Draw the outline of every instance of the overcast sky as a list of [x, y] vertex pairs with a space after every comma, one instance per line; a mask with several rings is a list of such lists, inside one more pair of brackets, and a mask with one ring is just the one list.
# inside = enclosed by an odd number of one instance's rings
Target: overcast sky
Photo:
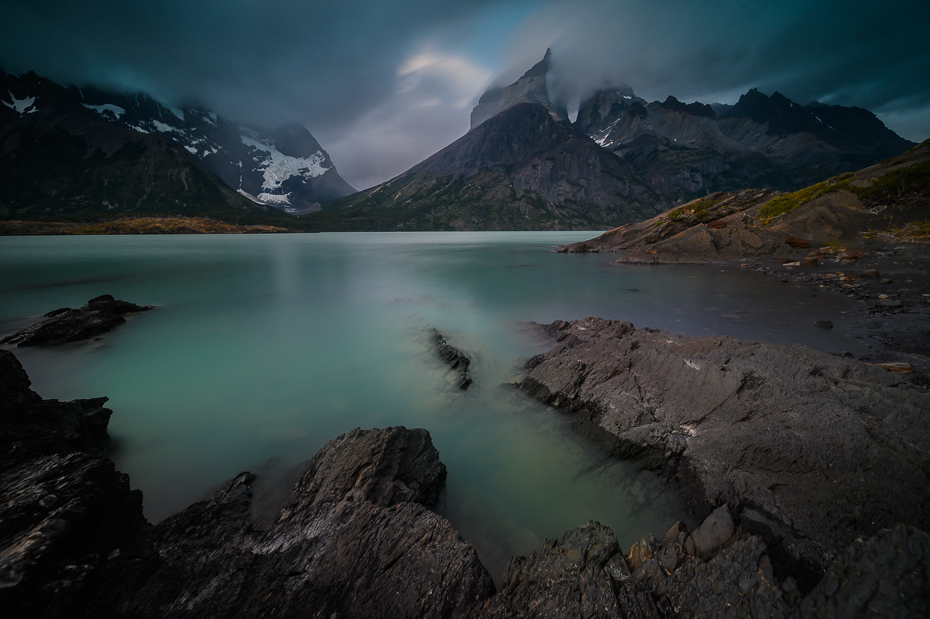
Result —
[[292, 120], [303, 123], [330, 153], [342, 177], [361, 189], [395, 176], [467, 132], [471, 107], [490, 84], [511, 82], [552, 48], [552, 77], [569, 105], [608, 82], [626, 82], [646, 100], [663, 100], [669, 93], [684, 101], [733, 103], [752, 86], [770, 95], [775, 89], [801, 104], [816, 101], [869, 108], [900, 135], [918, 142], [930, 135], [930, 2], [919, 0], [881, 2], [853, 0], [782, 0], [776, 3], [727, 0], [307, 0], [5, 0], [0, 7], [0, 67], [17, 74], [32, 70], [61, 83], [144, 91], [171, 105], [201, 104], [233, 120], [265, 127]]

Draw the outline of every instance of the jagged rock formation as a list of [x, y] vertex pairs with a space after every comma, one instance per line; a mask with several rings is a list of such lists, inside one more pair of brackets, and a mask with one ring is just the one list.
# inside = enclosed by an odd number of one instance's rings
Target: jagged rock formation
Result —
[[[896, 135], [868, 110], [815, 103], [801, 107], [777, 92], [769, 97], [752, 88], [734, 105], [709, 105], [698, 102], [686, 104], [669, 95], [664, 102], [649, 102], [635, 95], [632, 88], [626, 85], [596, 92], [581, 103], [574, 126], [603, 147], [624, 158], [647, 183], [673, 204], [681, 204], [716, 191], [733, 191], [753, 187], [792, 191], [842, 172], [849, 172], [903, 152], [915, 144]], [[493, 88], [484, 93], [472, 113], [471, 129], [520, 101], [529, 101], [545, 106], [555, 118], [565, 119], [566, 113], [546, 84], [551, 54], [548, 50], [544, 59], [513, 84], [505, 88]]]
[[282, 509], [269, 531], [256, 530], [249, 517], [252, 475], [243, 472], [206, 501], [194, 505], [156, 526], [153, 533], [153, 544], [138, 554], [121, 555], [109, 563], [106, 579], [89, 610], [90, 616], [117, 610], [120, 616], [271, 617], [307, 616], [316, 617], [457, 617], [493, 591], [493, 584], [474, 551], [445, 520], [428, 509], [437, 500], [446, 472], [426, 431], [391, 428], [382, 430], [354, 430], [329, 442], [312, 460], [294, 487], [292, 500]]
[[342, 226], [351, 226], [353, 222], [365, 228], [387, 230], [499, 230], [588, 228], [639, 220], [663, 209], [667, 204], [661, 196], [642, 181], [624, 160], [607, 152], [566, 123], [555, 120], [546, 108], [532, 103], [517, 103], [485, 122], [449, 146], [403, 174], [379, 186], [327, 205], [325, 214], [338, 215]]
[[497, 87], [489, 89], [479, 98], [479, 102], [472, 111], [470, 128], [473, 129], [495, 115], [519, 103], [532, 103], [546, 107], [555, 120], [567, 120], [567, 113], [564, 108], [553, 103], [550, 99], [546, 79], [549, 68], [551, 50], [547, 50], [544, 58], [523, 74], [518, 80], [506, 87]]
[[793, 578], [778, 575], [765, 542], [747, 529], [758, 521], [751, 512], [736, 521], [725, 507], [716, 509], [693, 534], [679, 522], [660, 540], [645, 537], [624, 557], [611, 530], [593, 521], [554, 540], [545, 540], [530, 557], [516, 557], [508, 564], [499, 593], [471, 548], [445, 520], [427, 509], [437, 498], [446, 473], [426, 430], [354, 430], [332, 440], [312, 459], [274, 521], [263, 525], [250, 514], [253, 475], [243, 472], [201, 502], [153, 527], [142, 518], [141, 497], [103, 454], [109, 411], [103, 398], [65, 403], [42, 399], [29, 389], [29, 379], [11, 352], [0, 350], [0, 599], [6, 617], [358, 617], [632, 617], [705, 616], [726, 610], [732, 616], [823, 616], [824, 612], [880, 610], [890, 616], [923, 617], [930, 608], [930, 535], [901, 525], [851, 545], [804, 600]]
[[174, 109], [141, 94], [120, 95], [92, 89], [65, 88], [32, 73], [17, 76], [0, 72], [0, 171], [8, 182], [0, 199], [7, 218], [12, 212], [21, 218], [41, 214], [75, 214], [133, 212], [191, 214], [233, 210], [266, 214], [268, 205], [294, 214], [318, 210], [321, 203], [354, 192], [339, 176], [327, 154], [305, 128], [294, 124], [267, 133], [236, 125], [202, 108]]
[[800, 347], [787, 348], [721, 336], [684, 337], [650, 329], [637, 330], [629, 323], [591, 318], [581, 321], [557, 321], [544, 328], [560, 345], [530, 360], [521, 389], [541, 401], [571, 411], [579, 429], [601, 443], [617, 457], [632, 459], [677, 481], [688, 506], [699, 516], [727, 503], [749, 529], [765, 534], [780, 561], [820, 574], [854, 539], [903, 522], [925, 529], [930, 525], [930, 494], [927, 473], [930, 468], [930, 398], [900, 376], [869, 364]]
[[29, 389], [30, 381], [13, 353], [0, 349], [0, 604], [6, 617], [71, 617], [90, 600], [109, 557], [148, 526], [142, 515], [142, 493], [130, 490], [128, 476], [117, 472], [105, 454], [108, 438], [106, 427], [112, 411], [104, 407], [107, 397], [63, 402], [42, 399]]
[[473, 382], [470, 373], [469, 368], [471, 361], [467, 355], [450, 345], [444, 336], [437, 329], [432, 329], [430, 333], [430, 338], [441, 361], [448, 366], [449, 370], [455, 373], [455, 383], [458, 388], [466, 391]]
[[65, 308], [56, 309], [44, 315], [46, 319], [1, 339], [0, 344], [11, 344], [19, 346], [43, 346], [54, 345], [85, 340], [107, 332], [126, 321], [124, 316], [149, 310], [155, 306], [140, 306], [129, 302], [117, 300], [110, 295], [101, 295], [90, 300], [79, 309]]

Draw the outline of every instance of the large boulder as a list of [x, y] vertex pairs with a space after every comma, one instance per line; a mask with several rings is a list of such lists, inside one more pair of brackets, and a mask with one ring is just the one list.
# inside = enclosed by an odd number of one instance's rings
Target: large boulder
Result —
[[902, 522], [926, 529], [930, 526], [930, 397], [900, 376], [851, 358], [833, 356], [800, 346], [784, 347], [720, 336], [686, 337], [649, 329], [636, 330], [630, 323], [591, 318], [569, 322], [557, 321], [543, 328], [559, 342], [555, 348], [530, 360], [520, 388], [541, 401], [572, 411], [576, 426], [618, 457], [631, 459], [676, 481], [688, 506], [700, 518], [719, 505], [729, 505], [744, 527], [765, 535], [780, 563], [789, 560], [818, 574], [853, 541]]

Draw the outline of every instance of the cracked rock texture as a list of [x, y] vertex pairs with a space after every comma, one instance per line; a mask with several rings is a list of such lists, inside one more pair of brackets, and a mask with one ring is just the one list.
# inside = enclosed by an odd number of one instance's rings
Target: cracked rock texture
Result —
[[630, 323], [592, 318], [570, 322], [558, 321], [542, 328], [559, 342], [557, 347], [528, 361], [529, 372], [519, 387], [543, 402], [572, 411], [577, 427], [619, 457], [630, 458], [675, 480], [691, 510], [699, 517], [726, 503], [746, 528], [764, 535], [777, 563], [817, 576], [854, 540], [903, 522], [926, 530], [930, 524], [930, 397], [900, 376], [862, 362], [801, 347], [782, 347], [720, 336], [684, 337], [649, 329], [636, 330]]

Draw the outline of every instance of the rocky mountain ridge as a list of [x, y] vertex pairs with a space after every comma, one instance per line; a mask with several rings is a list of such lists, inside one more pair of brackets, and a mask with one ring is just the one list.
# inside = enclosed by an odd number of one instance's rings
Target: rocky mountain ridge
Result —
[[452, 144], [401, 175], [381, 185], [327, 205], [323, 213], [309, 215], [309, 220], [322, 220], [321, 215], [331, 215], [330, 225], [348, 225], [357, 220], [365, 229], [388, 230], [498, 230], [589, 229], [640, 220], [666, 208], [669, 203], [642, 180], [627, 162], [599, 147], [588, 137], [575, 130], [567, 121], [557, 120], [548, 108], [531, 102], [518, 102], [489, 119]]
[[[3, 73], [0, 99], [8, 121], [31, 120], [32, 113], [56, 111], [76, 114], [79, 108], [92, 112], [106, 123], [138, 133], [159, 136], [191, 156], [189, 160], [218, 177], [223, 183], [255, 204], [274, 207], [295, 215], [319, 210], [320, 204], [355, 192], [338, 174], [328, 154], [304, 127], [292, 123], [272, 131], [259, 130], [235, 124], [200, 107], [171, 108], [144, 94], [119, 94], [92, 88], [62, 87], [32, 73], [20, 76]], [[91, 134], [90, 127], [85, 123], [85, 134]]]
[[749, 190], [714, 193], [635, 224], [618, 227], [590, 240], [558, 248], [564, 252], [619, 252], [618, 263], [701, 263], [791, 256], [798, 261], [814, 250], [834, 251], [828, 246], [839, 242], [861, 246], [895, 244], [905, 240], [924, 240], [930, 193], [930, 145], [929, 139], [905, 153], [853, 173], [844, 174], [789, 194], [781, 194], [767, 190]]

